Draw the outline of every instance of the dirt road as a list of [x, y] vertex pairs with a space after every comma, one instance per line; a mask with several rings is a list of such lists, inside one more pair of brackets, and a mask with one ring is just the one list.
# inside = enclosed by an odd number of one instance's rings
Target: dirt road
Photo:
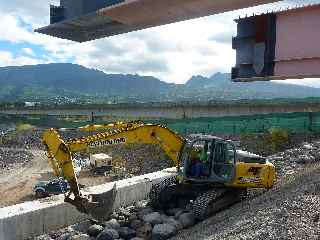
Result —
[[[33, 159], [27, 165], [23, 166], [18, 164], [14, 166], [11, 170], [2, 170], [0, 173], [0, 191], [1, 195], [0, 202], [0, 207], [3, 207], [16, 204], [27, 201], [34, 200], [35, 198], [33, 191], [34, 185], [39, 181], [46, 181], [50, 180], [54, 178], [51, 167], [50, 167], [46, 156], [44, 151], [35, 148], [30, 150], [22, 149], [25, 151], [29, 151], [33, 155]], [[87, 186], [91, 186], [105, 183], [106, 182], [111, 181], [110, 177], [100, 176], [92, 176], [89, 170], [85, 170], [81, 172], [79, 180], [80, 184]], [[18, 150], [20, 149], [13, 148], [13, 150]]]
[[47, 161], [44, 151], [35, 149], [30, 150], [26, 150], [31, 152], [33, 156], [32, 161], [25, 166], [16, 165], [13, 169], [4, 171], [0, 173], [0, 190], [1, 194], [0, 207], [6, 206], [19, 203], [33, 199], [32, 189], [34, 185], [38, 180], [42, 180], [47, 179], [50, 174], [51, 169]]

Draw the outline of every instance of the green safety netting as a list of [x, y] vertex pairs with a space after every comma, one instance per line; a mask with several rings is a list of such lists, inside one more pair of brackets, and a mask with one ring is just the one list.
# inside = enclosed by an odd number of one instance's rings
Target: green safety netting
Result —
[[320, 132], [320, 113], [289, 113], [287, 114], [271, 114], [265, 115], [243, 116], [230, 117], [210, 118], [188, 119], [163, 121], [168, 127], [173, 129], [182, 134], [195, 133], [204, 133], [208, 134], [217, 133], [236, 134], [247, 133], [255, 133], [266, 132], [273, 128], [277, 128], [286, 129], [291, 132], [303, 133], [304, 132]]
[[[179, 119], [175, 120], [171, 119], [149, 120], [144, 119], [144, 121], [153, 123], [162, 124], [182, 134], [197, 133], [213, 134], [218, 133], [232, 134], [251, 133], [257, 133], [266, 132], [273, 128], [278, 128], [285, 129], [291, 132], [301, 133], [308, 132], [320, 132], [320, 112], [305, 112], [301, 113], [284, 113], [259, 115], [243, 116], [202, 118], [186, 119]], [[37, 126], [50, 127], [77, 127], [92, 123], [87, 119], [81, 121], [72, 119], [71, 121], [63, 117], [45, 116], [6, 116], [2, 115], [0, 118], [0, 124], [18, 122], [29, 123]], [[102, 119], [96, 118], [94, 123], [102, 123], [106, 121]]]

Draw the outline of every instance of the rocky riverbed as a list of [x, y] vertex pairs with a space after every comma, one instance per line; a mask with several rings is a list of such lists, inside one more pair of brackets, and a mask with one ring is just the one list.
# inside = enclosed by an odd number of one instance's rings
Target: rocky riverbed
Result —
[[131, 240], [164, 240], [173, 236], [183, 229], [190, 227], [195, 225], [196, 221], [192, 213], [186, 209], [176, 208], [165, 211], [155, 211], [151, 208], [147, 206], [147, 201], [136, 202], [135, 205], [119, 209], [111, 215], [111, 219], [105, 222], [101, 223], [88, 220], [58, 231], [54, 232], [35, 238], [35, 240], [49, 240], [53, 239], [62, 240], [112, 240], [116, 239]]

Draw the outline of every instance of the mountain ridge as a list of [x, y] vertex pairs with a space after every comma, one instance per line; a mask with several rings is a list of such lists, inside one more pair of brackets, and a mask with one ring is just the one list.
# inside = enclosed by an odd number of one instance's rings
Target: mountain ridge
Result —
[[209, 77], [205, 77], [200, 75], [193, 76], [184, 84], [177, 84], [164, 82], [152, 76], [142, 76], [135, 74], [107, 74], [99, 70], [94, 69], [90, 69], [80, 65], [68, 63], [54, 63], [52, 64], [46, 64], [23, 66], [0, 67], [0, 101], [12, 101], [16, 99], [19, 101], [52, 101], [64, 99], [76, 101], [80, 99], [84, 101], [98, 101], [103, 102], [114, 101], [123, 102], [136, 101], [140, 102], [161, 101], [183, 101], [187, 100], [194, 101], [225, 100], [251, 99], [294, 98], [315, 97], [320, 97], [320, 88], [270, 82], [238, 83], [231, 82], [230, 73], [222, 73], [218, 72]]

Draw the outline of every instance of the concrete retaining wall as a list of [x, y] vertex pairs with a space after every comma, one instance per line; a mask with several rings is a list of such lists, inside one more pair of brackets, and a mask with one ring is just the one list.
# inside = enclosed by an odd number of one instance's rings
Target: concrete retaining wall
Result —
[[[80, 213], [70, 204], [64, 203], [63, 196], [59, 195], [50, 198], [33, 201], [3, 208], [0, 209], [0, 240], [22, 240], [27, 238], [37, 236], [51, 231], [60, 229], [86, 219], [88, 216]], [[126, 206], [138, 201], [146, 198], [151, 188], [152, 184], [169, 177], [175, 174], [176, 170], [175, 168], [171, 168], [160, 171], [135, 177], [128, 179], [117, 181], [117, 193], [114, 206], [115, 209], [121, 206]], [[111, 189], [114, 183], [108, 183], [101, 185], [86, 189], [85, 194], [92, 193], [102, 193]]]
[[158, 119], [162, 118], [169, 119], [199, 118], [210, 117], [217, 117], [251, 115], [277, 113], [308, 112], [320, 112], [320, 105], [317, 103], [287, 103], [289, 104], [277, 105], [232, 105], [228, 106], [224, 105], [211, 105], [205, 106], [201, 105], [187, 106], [147, 106], [125, 107], [120, 106], [101, 109], [63, 109], [15, 110], [0, 110], [0, 114], [19, 115], [33, 115], [64, 116], [86, 116], [91, 117], [92, 112], [94, 116], [103, 116], [106, 118], [111, 120], [120, 119], [124, 120], [129, 119]]

